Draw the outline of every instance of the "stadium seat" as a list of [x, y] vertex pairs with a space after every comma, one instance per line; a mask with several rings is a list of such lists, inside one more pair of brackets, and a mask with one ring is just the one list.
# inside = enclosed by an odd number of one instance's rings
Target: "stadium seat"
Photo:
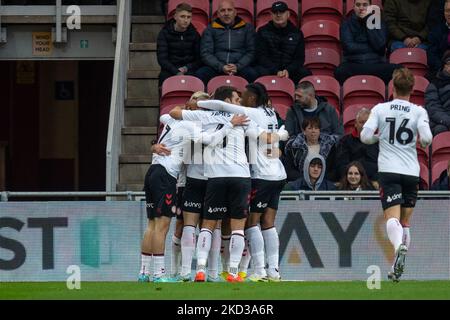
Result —
[[259, 78], [255, 81], [264, 85], [267, 90], [272, 103], [272, 105], [282, 118], [285, 119], [287, 112], [294, 102], [293, 95], [294, 95], [295, 87], [294, 83], [288, 78], [280, 78], [276, 76], [264, 76]]
[[432, 161], [432, 167], [438, 162], [442, 161], [446, 161], [450, 160], [450, 131], [449, 131], [438, 134], [434, 137], [432, 143], [432, 153], [431, 157]]
[[427, 54], [425, 50], [418, 48], [402, 48], [396, 50], [392, 52], [389, 59], [390, 63], [398, 64], [402, 64], [404, 66], [408, 68], [412, 71], [414, 75], [419, 76], [425, 76], [427, 72], [428, 67], [427, 60]]
[[[234, 0], [235, 6], [238, 16], [248, 23], [254, 25], [254, 3], [253, 1], [243, 0]], [[212, 3], [212, 13], [213, 19], [217, 18], [217, 12], [219, 0], [213, 0]]]
[[[353, 11], [353, 7], [354, 7], [355, 0], [346, 0], [346, 15], [347, 17], [350, 16]], [[374, 5], [378, 5], [382, 11], [383, 9], [383, 5], [382, 0], [372, 0], [372, 4]]]
[[435, 183], [439, 178], [443, 171], [444, 172], [448, 167], [448, 161], [450, 158], [447, 160], [441, 161], [440, 161], [436, 163], [432, 166], [431, 175], [432, 173], [431, 185]]
[[340, 37], [340, 25], [334, 21], [326, 20], [317, 20], [315, 21], [311, 21], [303, 24], [301, 28], [304, 35], [305, 43], [305, 49], [324, 48], [328, 48], [333, 49], [338, 52], [342, 51], [341, 50]]
[[247, 80], [241, 77], [237, 76], [229, 76], [226, 75], [222, 76], [217, 76], [213, 78], [208, 82], [207, 87], [207, 92], [211, 95], [213, 94], [218, 87], [225, 86], [232, 86], [239, 90], [242, 93], [245, 89], [246, 85], [249, 84]]
[[349, 106], [345, 109], [344, 109], [342, 117], [343, 118], [344, 130], [344, 134], [348, 134], [352, 132], [353, 130], [356, 117], [357, 113], [363, 108], [367, 108], [370, 109], [374, 106], [373, 105], [361, 104], [356, 104]]
[[[268, 22], [272, 20], [271, 9], [272, 4], [278, 0], [258, 0], [256, 3], [256, 28], [257, 30]], [[289, 20], [296, 26], [300, 25], [298, 21], [299, 20], [298, 15], [298, 0], [285, 0], [284, 2], [287, 4], [290, 12], [290, 16]]]
[[302, 9], [302, 18], [301, 16], [302, 25], [308, 22], [318, 20], [330, 20], [334, 21], [339, 24], [343, 16], [343, 0], [303, 0], [301, 5]]
[[329, 76], [334, 77], [334, 71], [339, 64], [340, 64], [341, 58], [340, 52], [327, 48], [312, 48], [314, 49], [305, 50], [305, 62], [304, 66], [310, 70], [314, 75], [325, 75]]
[[193, 76], [177, 75], [178, 76], [173, 76], [167, 79], [163, 82], [161, 91], [160, 110], [164, 109], [170, 105], [184, 105], [194, 92], [201, 91], [205, 90], [203, 82], [199, 79]]
[[366, 75], [361, 76], [354, 76], [349, 78], [344, 82], [343, 87], [343, 105], [344, 109], [351, 105], [356, 104], [362, 104], [375, 105], [381, 103], [385, 101], [385, 90], [386, 90], [384, 82], [379, 78], [374, 76]]
[[[209, 0], [190, 0], [189, 3], [192, 7], [192, 23], [195, 27], [199, 33], [201, 35], [206, 28], [209, 22], [209, 14], [210, 10], [209, 5]], [[167, 19], [171, 19], [175, 13], [176, 8], [178, 4], [186, 2], [185, 0], [169, 0], [168, 5], [167, 15]]]
[[428, 166], [422, 163], [420, 163], [420, 185], [422, 190], [428, 190], [429, 188], [429, 171]]
[[428, 167], [429, 165], [429, 155], [430, 153], [429, 148], [424, 148], [426, 149], [421, 148], [419, 141], [417, 141], [417, 145], [416, 147], [418, 159], [420, 163], [422, 163]]
[[[421, 76], [415, 76], [415, 85], [413, 89], [413, 93], [411, 94], [411, 98], [410, 100], [411, 102], [420, 106], [424, 106], [425, 104], [425, 92], [429, 84], [429, 81], [425, 78]], [[388, 95], [388, 99], [392, 99], [393, 97], [393, 82], [391, 79], [388, 86], [388, 90], [389, 94]]]
[[309, 76], [304, 78], [299, 82], [306, 81], [310, 81], [314, 86], [317, 95], [327, 98], [329, 104], [333, 106], [336, 110], [339, 116], [341, 115], [340, 108], [340, 86], [338, 81], [334, 78], [330, 76], [322, 76], [319, 75], [315, 76]]

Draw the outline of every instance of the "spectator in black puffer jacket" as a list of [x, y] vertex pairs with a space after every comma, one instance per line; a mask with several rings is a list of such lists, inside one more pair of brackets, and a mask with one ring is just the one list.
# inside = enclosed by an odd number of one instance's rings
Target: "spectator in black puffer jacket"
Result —
[[344, 57], [343, 62], [335, 71], [335, 77], [342, 85], [349, 77], [357, 75], [371, 75], [380, 77], [387, 85], [391, 79], [394, 70], [402, 66], [386, 62], [385, 56], [387, 41], [387, 30], [385, 22], [381, 19], [381, 28], [368, 29], [369, 19], [372, 15], [373, 7], [370, 6], [371, 1], [367, 0], [356, 0], [353, 13], [348, 19], [343, 22], [340, 29], [341, 41], [343, 47]]
[[192, 17], [192, 7], [188, 4], [182, 3], [177, 6], [175, 15], [173, 19], [169, 20], [160, 32], [157, 41], [157, 59], [161, 67], [161, 71], [159, 77], [159, 85], [161, 86], [163, 81], [172, 76], [177, 75], [195, 75], [196, 70], [201, 66], [200, 51], [200, 36], [195, 28], [191, 23]]
[[447, 51], [443, 59], [443, 67], [429, 85], [425, 93], [425, 107], [428, 113], [430, 120], [430, 126], [434, 137], [435, 136], [442, 132], [450, 131], [450, 51]]
[[305, 52], [304, 37], [302, 31], [289, 21], [290, 14], [287, 4], [281, 1], [272, 4], [272, 20], [258, 30], [256, 43], [257, 53], [257, 64], [256, 69], [260, 76], [273, 75], [289, 78], [296, 84], [304, 77], [311, 75], [310, 71], [304, 67], [305, 57]]
[[437, 71], [440, 69], [441, 65], [442, 58], [445, 52], [450, 49], [450, 0], [446, 0], [445, 3], [445, 10], [443, 14], [445, 17], [445, 19], [435, 19], [439, 21], [430, 32], [428, 37], [429, 45], [427, 52], [429, 71], [431, 78], [435, 76]]
[[220, 0], [218, 4], [218, 8], [217, 12], [218, 18], [213, 21], [205, 30], [202, 36], [201, 45], [201, 60], [206, 65], [198, 70], [197, 75], [203, 81], [206, 86], [210, 79], [219, 75], [237, 75], [246, 79], [250, 83], [255, 81], [258, 75], [251, 65], [254, 61], [255, 55], [255, 32], [253, 26], [247, 23], [237, 15], [237, 11], [232, 0]]

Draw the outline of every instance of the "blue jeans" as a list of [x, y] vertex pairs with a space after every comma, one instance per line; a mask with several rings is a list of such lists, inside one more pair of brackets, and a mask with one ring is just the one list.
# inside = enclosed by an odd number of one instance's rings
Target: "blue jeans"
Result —
[[[392, 52], [396, 50], [402, 48], [407, 48], [403, 42], [401, 41], [393, 41], [391, 45], [391, 52]], [[427, 50], [428, 48], [428, 46], [422, 43], [416, 48], [422, 48], [420, 49]]]

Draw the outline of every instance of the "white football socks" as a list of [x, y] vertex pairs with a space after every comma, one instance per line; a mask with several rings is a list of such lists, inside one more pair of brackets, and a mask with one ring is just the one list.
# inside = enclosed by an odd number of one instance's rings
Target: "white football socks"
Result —
[[196, 237], [195, 232], [196, 228], [192, 226], [184, 226], [181, 241], [181, 254], [182, 258], [181, 275], [185, 276], [191, 273], [193, 254], [194, 255], [196, 244]]
[[177, 275], [179, 271], [180, 267], [181, 249], [181, 239], [176, 237], [177, 236], [173, 235], [172, 240], [172, 250], [171, 261], [172, 273], [173, 275]]
[[259, 275], [265, 276], [266, 274], [264, 267], [265, 267], [264, 246], [264, 239], [261, 231], [258, 225], [253, 227], [249, 228], [245, 231], [249, 244], [250, 252], [252, 260], [252, 264], [255, 270], [253, 271]]
[[391, 218], [386, 222], [387, 234], [390, 241], [394, 247], [396, 251], [402, 243], [403, 239], [403, 229], [398, 219], [394, 218]]
[[230, 255], [230, 259], [228, 271], [231, 274], [235, 276], [237, 275], [239, 265], [245, 245], [244, 231], [242, 230], [237, 230], [233, 231], [231, 236], [229, 249]]
[[147, 254], [142, 252], [141, 255], [141, 265], [140, 274], [144, 274], [149, 275], [151, 274], [151, 272], [152, 254]]
[[405, 244], [409, 249], [411, 241], [410, 230], [410, 226], [408, 225], [403, 225], [403, 244]]
[[239, 266], [239, 272], [244, 272], [246, 275], [247, 273], [251, 258], [252, 258], [250, 252], [249, 247], [249, 243], [247, 238], [244, 238], [244, 248]]
[[154, 269], [154, 277], [156, 278], [160, 278], [164, 276], [165, 274], [165, 256], [163, 255], [153, 255]]
[[222, 235], [221, 253], [222, 271], [227, 273], [229, 265], [230, 253], [229, 248], [231, 235]]
[[212, 278], [216, 278], [218, 277], [218, 273], [219, 257], [221, 250], [221, 231], [220, 229], [216, 229], [213, 231], [211, 247], [209, 252], [208, 261], [208, 276]]
[[209, 229], [203, 228], [202, 228], [199, 235], [197, 243], [197, 271], [205, 271], [206, 264], [209, 253], [211, 247], [212, 237], [212, 233]]
[[269, 270], [275, 270], [277, 273], [279, 269], [279, 239], [277, 231], [275, 227], [269, 228], [271, 229], [262, 230], [262, 233], [264, 241], [266, 256], [269, 268]]

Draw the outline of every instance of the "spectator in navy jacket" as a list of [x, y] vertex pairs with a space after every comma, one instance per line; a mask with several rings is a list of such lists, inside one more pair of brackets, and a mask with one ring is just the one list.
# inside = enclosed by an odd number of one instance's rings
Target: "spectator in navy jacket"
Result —
[[445, 20], [438, 23], [432, 30], [429, 35], [429, 47], [427, 51], [429, 71], [430, 76], [434, 77], [441, 66], [441, 61], [444, 54], [447, 50], [450, 50], [450, 0], [446, 0], [445, 3], [444, 12]]
[[385, 56], [387, 41], [387, 30], [385, 22], [381, 19], [381, 28], [369, 28], [369, 19], [372, 15], [373, 9], [369, 0], [356, 0], [354, 4], [354, 10], [351, 16], [342, 23], [340, 30], [344, 56], [343, 62], [335, 71], [335, 78], [342, 84], [350, 77], [356, 75], [372, 75], [380, 77], [387, 85], [392, 77], [393, 71], [401, 66], [386, 62]]
[[168, 78], [175, 75], [195, 75], [196, 70], [201, 66], [200, 53], [200, 37], [195, 27], [191, 24], [192, 16], [192, 7], [188, 4], [182, 3], [177, 6], [175, 14], [173, 19], [169, 20], [160, 32], [157, 39], [157, 58], [161, 68], [159, 79], [159, 86]]

